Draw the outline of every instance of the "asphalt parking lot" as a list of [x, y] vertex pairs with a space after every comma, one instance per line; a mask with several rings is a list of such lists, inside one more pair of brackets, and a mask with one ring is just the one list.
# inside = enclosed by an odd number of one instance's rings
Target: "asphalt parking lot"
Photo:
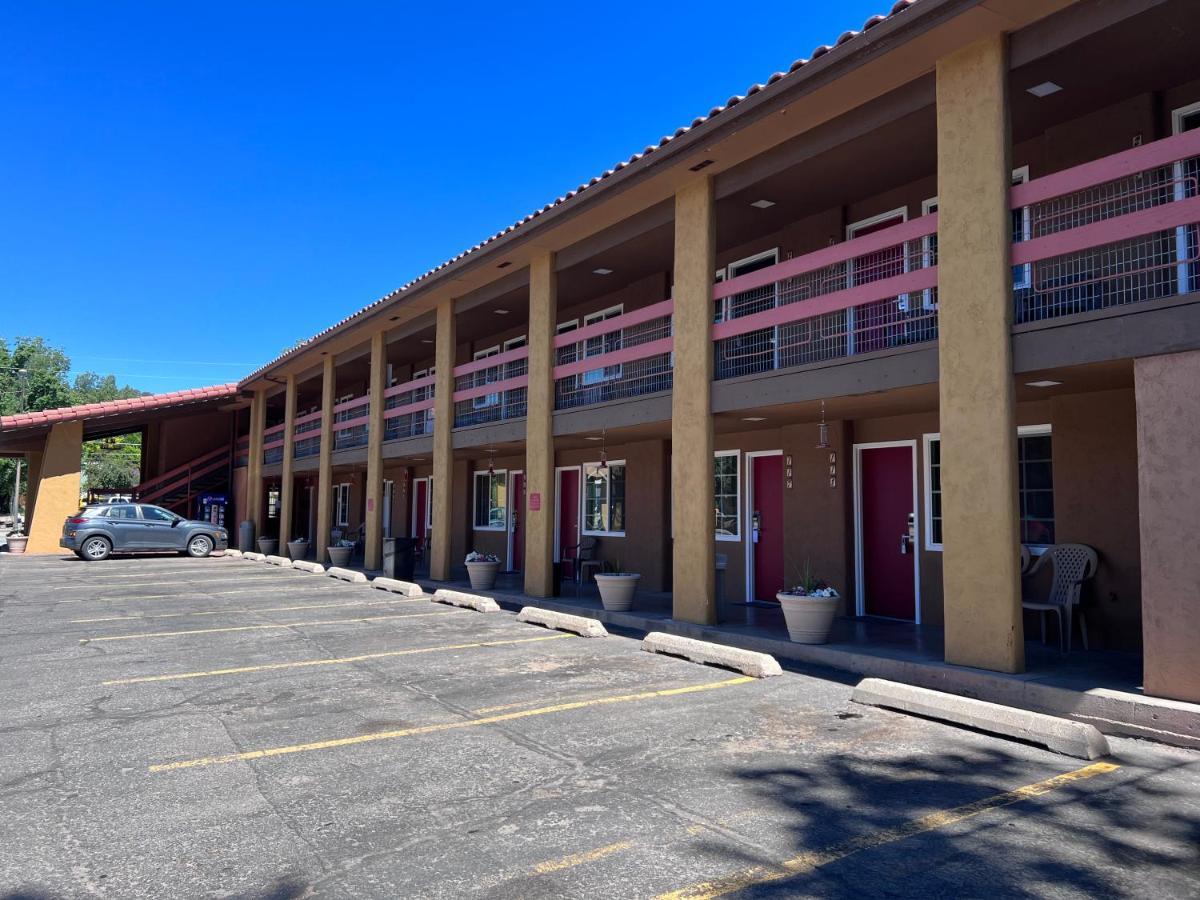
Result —
[[1103, 896], [1185, 897], [1200, 894], [1200, 753], [1114, 739], [1112, 759], [1091, 765], [1040, 749], [849, 702], [850, 686], [838, 678], [794, 672], [764, 681], [645, 652], [629, 637], [583, 639], [519, 623], [508, 613], [483, 614], [236, 559], [121, 558], [102, 563], [0, 555], [0, 897], [298, 897]]

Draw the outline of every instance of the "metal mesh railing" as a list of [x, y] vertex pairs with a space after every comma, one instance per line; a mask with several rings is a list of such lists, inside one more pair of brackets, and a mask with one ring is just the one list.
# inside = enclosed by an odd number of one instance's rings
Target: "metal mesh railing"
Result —
[[[835, 359], [937, 339], [937, 288], [932, 287], [805, 318], [802, 306], [797, 309], [797, 320], [717, 340], [714, 345], [715, 378], [724, 379]], [[790, 306], [919, 269], [937, 265], [937, 238], [936, 233], [719, 299], [714, 316], [716, 322], [728, 322], [777, 308]]]
[[615, 400], [637, 397], [672, 389], [672, 353], [661, 353], [608, 365], [602, 365], [605, 355], [672, 337], [672, 319], [669, 314], [652, 319], [624, 327], [602, 335], [556, 348], [556, 366], [568, 365], [595, 357], [598, 364], [596, 368], [559, 378], [555, 382], [555, 410], [569, 409]]
[[278, 445], [271, 447], [265, 448], [263, 452], [263, 464], [267, 465], [276, 464], [282, 462], [283, 456], [283, 445]]
[[[455, 427], [461, 427], [495, 422], [524, 417], [527, 412], [527, 387], [523, 386], [485, 394], [455, 402]], [[528, 374], [528, 358], [522, 358], [455, 377], [455, 391], [469, 390], [522, 377]]]
[[320, 436], [321, 422], [320, 417], [312, 420], [298, 424], [295, 429], [295, 438], [293, 454], [295, 459], [309, 458], [320, 454], [321, 442]]
[[369, 412], [369, 398], [362, 398], [361, 402], [341, 410], [335, 410], [334, 417], [334, 450], [349, 449], [364, 446], [368, 443], [368, 437], [369, 429], [366, 423], [343, 428], [338, 427], [339, 423], [350, 422], [367, 416]]
[[[1014, 266], [1015, 322], [1024, 323], [1176, 296], [1200, 291], [1200, 227], [1194, 223]], [[1161, 206], [1200, 195], [1200, 157], [1192, 157], [1053, 198], [1014, 211], [1014, 241], [1044, 237]], [[1023, 220], [1024, 234], [1017, 229]]]

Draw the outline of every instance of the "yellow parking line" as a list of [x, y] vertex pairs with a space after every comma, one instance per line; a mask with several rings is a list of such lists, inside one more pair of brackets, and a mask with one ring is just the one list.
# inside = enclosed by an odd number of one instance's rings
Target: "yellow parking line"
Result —
[[709, 900], [740, 891], [759, 884], [791, 878], [841, 860], [855, 853], [903, 840], [922, 833], [952, 825], [977, 815], [1045, 794], [1072, 783], [1115, 771], [1119, 766], [1111, 763], [1099, 762], [1083, 768], [961, 806], [933, 813], [897, 826], [881, 830], [837, 844], [824, 850], [808, 851], [774, 866], [757, 866], [711, 881], [700, 883], [661, 895], [656, 900]]
[[606, 856], [632, 848], [633, 844], [631, 841], [622, 841], [589, 851], [570, 855], [561, 858], [540, 863], [533, 868], [533, 873], [539, 875], [547, 874], [598, 860]]
[[137, 677], [104, 681], [102, 685], [119, 685], [244, 674], [272, 670], [353, 663], [368, 660], [434, 652], [528, 643], [576, 637], [575, 635], [562, 633], [529, 638], [465, 643], [363, 654], [346, 657], [309, 660], [285, 663], [278, 663], [172, 674]]
[[256, 630], [277, 629], [367, 622], [444, 615], [454, 612], [449, 609], [443, 612], [437, 612], [367, 617], [274, 624], [224, 627], [163, 632], [140, 633], [80, 639], [80, 643], [88, 643], [149, 638], [172, 637], [189, 635]]
[[[220, 596], [248, 594], [295, 593], [295, 587], [277, 587], [268, 589], [251, 588], [225, 591], [210, 591], [191, 589], [171, 594], [136, 596], [111, 596], [57, 601], [61, 603], [78, 603], [111, 602], [117, 601], [130, 602], [149, 600], [178, 599], [192, 594], [208, 596]], [[335, 593], [333, 589], [318, 591], [321, 593]], [[329, 583], [326, 587], [335, 588], [335, 584]]]
[[148, 768], [151, 773], [275, 757], [289, 754], [329, 749], [366, 743], [482, 726], [531, 717], [570, 711], [598, 706], [632, 702], [709, 691], [752, 682], [757, 680], [746, 675], [730, 679], [690, 686], [584, 700], [476, 719], [455, 721], [273, 748], [152, 765]]
[[255, 613], [327, 608], [348, 608], [423, 602], [428, 603], [427, 598], [405, 598], [399, 599], [363, 602], [312, 604], [265, 608], [240, 608], [234, 607], [215, 610], [188, 612], [103, 617], [68, 620], [70, 624], [77, 624], [119, 621], [219, 615], [229, 613]]

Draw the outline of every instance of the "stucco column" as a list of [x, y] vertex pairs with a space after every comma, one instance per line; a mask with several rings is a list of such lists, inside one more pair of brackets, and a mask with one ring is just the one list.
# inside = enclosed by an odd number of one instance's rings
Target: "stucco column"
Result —
[[382, 566], [383, 481], [383, 466], [382, 447], [384, 435], [384, 392], [386, 388], [386, 372], [387, 366], [385, 332], [373, 334], [371, 340], [369, 382], [369, 415], [367, 465], [365, 492], [365, 521], [366, 527], [364, 557], [364, 568], [374, 570]]
[[256, 539], [263, 536], [265, 517], [264, 505], [262, 501], [262, 484], [263, 453], [266, 405], [266, 390], [256, 390], [252, 400], [250, 414], [250, 436], [247, 479], [247, 519], [254, 523]]
[[35, 504], [28, 530], [29, 539], [27, 553], [57, 553], [65, 519], [80, 511], [80, 476], [82, 449], [82, 420], [54, 424], [47, 436], [39, 470], [36, 474], [30, 470], [29, 493], [35, 495]]
[[707, 177], [683, 187], [675, 196], [674, 294], [674, 366], [672, 400], [671, 492], [674, 518], [672, 569], [673, 618], [706, 625], [716, 623], [714, 536], [714, 446], [711, 398], [713, 367], [713, 345], [711, 335], [713, 315], [712, 285], [715, 266], [715, 216], [713, 184]]
[[430, 576], [432, 580], [449, 581], [451, 570], [452, 539], [453, 457], [452, 435], [454, 420], [454, 406], [453, 402], [456, 329], [452, 299], [448, 298], [440, 302], [437, 309], [435, 359], [436, 368], [433, 449], [432, 524], [430, 539]]
[[298, 536], [293, 533], [294, 485], [293, 471], [294, 467], [294, 437], [297, 396], [297, 380], [295, 375], [288, 375], [286, 379], [285, 400], [285, 413], [283, 437], [281, 472], [279, 553], [285, 554], [287, 542]]
[[938, 146], [940, 419], [946, 662], [1016, 673], [1024, 669], [1022, 614], [1020, 601], [1016, 434], [1011, 346], [1012, 297], [1010, 188], [1011, 184], [1011, 141], [1008, 112], [1007, 39], [999, 33], [938, 61], [936, 68]]
[[333, 410], [335, 402], [336, 380], [334, 358], [328, 355], [323, 359], [322, 382], [322, 396], [320, 436], [320, 449], [318, 471], [316, 539], [316, 562], [326, 564], [326, 552], [329, 545], [331, 526], [333, 428]]
[[556, 258], [553, 252], [543, 252], [533, 258], [530, 268], [528, 346], [528, 400], [526, 424], [525, 503], [524, 540], [525, 592], [536, 597], [547, 597], [553, 594], [553, 555], [556, 500], [554, 492], [554, 472], [555, 464], [553, 430], [554, 384], [554, 340], [557, 315], [557, 289]]
[[25, 455], [26, 479], [26, 493], [24, 514], [25, 528], [28, 529], [32, 521], [33, 513], [36, 505], [38, 484], [40, 480], [43, 452], [39, 450], [29, 452]]
[[1196, 649], [1200, 644], [1200, 560], [1196, 537], [1200, 530], [1200, 471], [1196, 466], [1200, 445], [1200, 350], [1134, 360], [1137, 425], [1144, 690], [1149, 695], [1200, 703], [1200, 667], [1196, 661]]

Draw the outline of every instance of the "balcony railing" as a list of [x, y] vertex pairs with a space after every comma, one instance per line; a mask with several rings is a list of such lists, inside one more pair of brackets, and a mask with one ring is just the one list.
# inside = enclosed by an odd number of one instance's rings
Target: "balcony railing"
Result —
[[1200, 131], [1192, 131], [1135, 148], [1016, 186], [1012, 192], [1014, 223], [1023, 223], [1013, 247], [1015, 322], [1022, 323], [1196, 293], [1200, 288]]
[[714, 285], [715, 379], [723, 379], [841, 358], [937, 339], [937, 213], [933, 213]]
[[555, 339], [555, 409], [562, 410], [671, 390], [673, 373], [672, 300], [666, 300], [638, 310], [585, 326], [575, 331], [557, 335]]
[[284, 425], [280, 424], [264, 430], [263, 457], [263, 465], [279, 464], [283, 460]]
[[502, 421], [525, 417], [527, 410], [528, 360], [528, 347], [521, 347], [455, 367], [454, 371], [455, 383], [453, 398], [455, 411], [454, 427], [461, 427]]
[[320, 435], [322, 411], [317, 410], [299, 417], [295, 420], [293, 452], [293, 458], [298, 460], [320, 455], [321, 445]]
[[390, 387], [384, 392], [385, 402], [385, 441], [397, 440], [432, 433], [435, 380], [435, 376], [427, 376]]
[[347, 400], [334, 406], [333, 426], [335, 451], [365, 446], [368, 441], [369, 411], [369, 397], [363, 396]]

